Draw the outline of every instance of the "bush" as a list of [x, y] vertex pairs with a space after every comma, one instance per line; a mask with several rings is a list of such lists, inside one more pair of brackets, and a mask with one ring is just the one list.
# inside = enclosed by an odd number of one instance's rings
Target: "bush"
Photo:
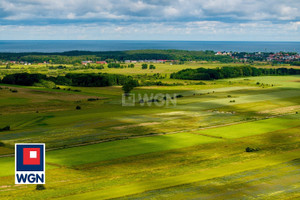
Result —
[[101, 100], [99, 98], [88, 98], [87, 101], [94, 101]]
[[201, 81], [202, 82], [194, 83], [197, 85], [206, 85], [206, 83]]
[[10, 126], [5, 126], [4, 128], [0, 128], [0, 132], [3, 131], [9, 131], [10, 130]]
[[77, 105], [76, 108], [76, 110], [80, 110], [81, 108], [81, 106]]
[[6, 144], [0, 141], [0, 147], [4, 147], [5, 145]]
[[128, 68], [134, 68], [134, 64], [128, 64]]
[[247, 152], [253, 152], [261, 150], [258, 148], [254, 148], [248, 147], [244, 150]]
[[36, 190], [45, 190], [46, 189], [44, 185], [42, 184], [37, 184], [36, 186]]
[[9, 90], [13, 93], [17, 93], [19, 91], [15, 89], [11, 89]]

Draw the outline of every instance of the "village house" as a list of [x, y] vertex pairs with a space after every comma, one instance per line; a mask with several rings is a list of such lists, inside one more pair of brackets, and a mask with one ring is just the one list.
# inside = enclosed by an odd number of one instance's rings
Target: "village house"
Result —
[[105, 61], [96, 61], [96, 64], [107, 64], [107, 62]]
[[82, 61], [81, 64], [83, 65], [87, 65], [88, 63], [92, 63], [92, 61]]

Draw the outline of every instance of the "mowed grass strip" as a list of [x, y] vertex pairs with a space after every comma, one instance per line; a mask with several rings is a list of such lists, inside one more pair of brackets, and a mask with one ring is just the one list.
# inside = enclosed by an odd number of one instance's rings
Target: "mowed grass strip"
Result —
[[295, 127], [300, 125], [300, 117], [296, 115], [291, 115], [293, 116], [287, 116], [262, 120], [251, 122], [233, 125], [218, 128], [208, 129], [203, 130], [195, 132], [197, 134], [203, 134], [208, 135], [225, 138], [237, 138], [266, 133], [289, 128]]
[[157, 178], [158, 179], [147, 180], [133, 183], [129, 183], [125, 185], [116, 186], [114, 187], [104, 188], [100, 190], [64, 197], [61, 199], [82, 199], [80, 200], [89, 199], [111, 199], [144, 192], [154, 190], [170, 187], [191, 183], [214, 178], [226, 176], [250, 170], [253, 170], [275, 165], [299, 158], [299, 150], [295, 151], [287, 152], [269, 157], [260, 159], [255, 159], [249, 162], [233, 163], [229, 164], [225, 166], [220, 166], [203, 170], [195, 171], [191, 173], [183, 174], [177, 176]]
[[96, 162], [130, 156], [173, 149], [182, 148], [191, 146], [199, 144], [215, 142], [222, 141], [219, 139], [188, 133], [177, 133], [175, 134], [154, 136], [122, 140], [102, 143], [84, 146], [52, 151], [46, 153], [47, 162], [68, 166], [72, 166]]

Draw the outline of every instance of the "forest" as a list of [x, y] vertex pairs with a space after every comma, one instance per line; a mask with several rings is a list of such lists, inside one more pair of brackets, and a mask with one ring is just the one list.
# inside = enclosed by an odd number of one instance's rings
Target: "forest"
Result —
[[286, 68], [257, 68], [249, 66], [233, 67], [228, 66], [219, 68], [211, 69], [202, 68], [194, 69], [184, 69], [180, 71], [172, 73], [169, 77], [175, 79], [198, 80], [212, 80], [226, 78], [230, 78], [243, 77], [252, 76], [273, 75], [299, 75], [300, 73], [300, 69]]
[[0, 53], [0, 61], [4, 62], [7, 61], [28, 62], [31, 63], [40, 63], [45, 62], [55, 64], [79, 64], [83, 61], [86, 60], [95, 61], [93, 62], [104, 60], [108, 62], [122, 61], [129, 60], [173, 60], [188, 61], [192, 60], [197, 61], [218, 61], [224, 63], [228, 63], [234, 60], [229, 56], [221, 56], [215, 55], [215, 51], [197, 51], [175, 50], [133, 50], [131, 51], [105, 51], [101, 52], [83, 51], [75, 51], [52, 53]]
[[[22, 85], [27, 86], [31, 86], [37, 83], [44, 81], [50, 81], [56, 84], [61, 85], [77, 86], [90, 87], [100, 87], [116, 85], [124, 85], [127, 81], [132, 80], [132, 77], [123, 75], [111, 74], [101, 73], [95, 74], [97, 73], [91, 73], [81, 74], [69, 73], [64, 76], [48, 77], [45, 75], [37, 73], [36, 74], [22, 73], [11, 74], [7, 75], [2, 79], [0, 83], [9, 84]], [[135, 84], [138, 84], [137, 80]]]

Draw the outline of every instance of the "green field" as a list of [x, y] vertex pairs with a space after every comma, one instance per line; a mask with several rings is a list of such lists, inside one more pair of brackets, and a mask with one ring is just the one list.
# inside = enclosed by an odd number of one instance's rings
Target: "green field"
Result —
[[[205, 82], [199, 85], [199, 81], [172, 80], [167, 75], [185, 68], [219, 67], [224, 64], [210, 63], [191, 63], [184, 65], [157, 64], [155, 71], [147, 70], [127, 68], [123, 69], [83, 70], [75, 70], [74, 73], [102, 72], [139, 75], [160, 73], [167, 77], [160, 80], [166, 83], [182, 83], [172, 86], [144, 86], [135, 88], [132, 92], [135, 96], [134, 106], [122, 106], [122, 86], [98, 87], [79, 87], [59, 86], [73, 91], [51, 89], [33, 86], [0, 85], [0, 128], [10, 125], [11, 131], [0, 131], [0, 140], [5, 145], [0, 147], [0, 199], [141, 199], [300, 199], [300, 85], [300, 76], [271, 76], [225, 79]], [[38, 192], [33, 185], [14, 185], [14, 143], [42, 142], [46, 144], [46, 189]], [[182, 95], [174, 105], [139, 104], [139, 96], [144, 94]], [[48, 70], [45, 65], [25, 68], [16, 65], [9, 69], [0, 69], [1, 74], [27, 71], [31, 73], [62, 74], [68, 70]], [[246, 147], [254, 148], [258, 151], [246, 152]], [[75, 110], [76, 106], [80, 106], [81, 110]], [[90, 98], [99, 98], [93, 102]], [[10, 91], [15, 88], [17, 92]]]
[[[171, 65], [168, 61], [167, 63], [154, 63], [156, 69], [152, 70], [148, 69], [142, 69], [142, 63], [135, 63], [135, 68], [108, 68], [107, 65], [104, 65], [104, 69], [88, 69], [85, 67], [76, 66], [64, 64], [63, 66], [66, 66], [66, 69], [55, 69], [49, 70], [49, 66], [59, 66], [57, 65], [36, 64], [30, 65], [20, 65], [16, 64], [11, 66], [10, 69], [6, 69], [6, 65], [0, 65], [0, 76], [10, 73], [18, 73], [22, 72], [35, 73], [42, 73], [50, 75], [56, 75], [63, 74], [67, 71], [68, 72], [81, 73], [89, 73], [93, 72], [97, 73], [100, 72], [104, 73], [123, 74], [133, 75], [146, 74], [144, 73], [151, 74], [159, 73], [161, 74], [168, 75], [172, 73], [186, 68], [190, 68], [195, 69], [200, 67], [207, 68], [213, 68], [225, 66], [240, 66], [244, 64], [240, 63], [229, 63], [207, 62], [186, 62], [186, 64], [175, 64]], [[274, 66], [268, 63], [264, 63], [260, 62], [261, 63], [257, 63], [251, 64], [255, 67], [264, 68], [278, 68], [282, 67], [291, 68], [299, 68], [299, 66], [291, 66], [288, 64], [282, 64]], [[122, 65], [127, 65], [126, 63]]]

